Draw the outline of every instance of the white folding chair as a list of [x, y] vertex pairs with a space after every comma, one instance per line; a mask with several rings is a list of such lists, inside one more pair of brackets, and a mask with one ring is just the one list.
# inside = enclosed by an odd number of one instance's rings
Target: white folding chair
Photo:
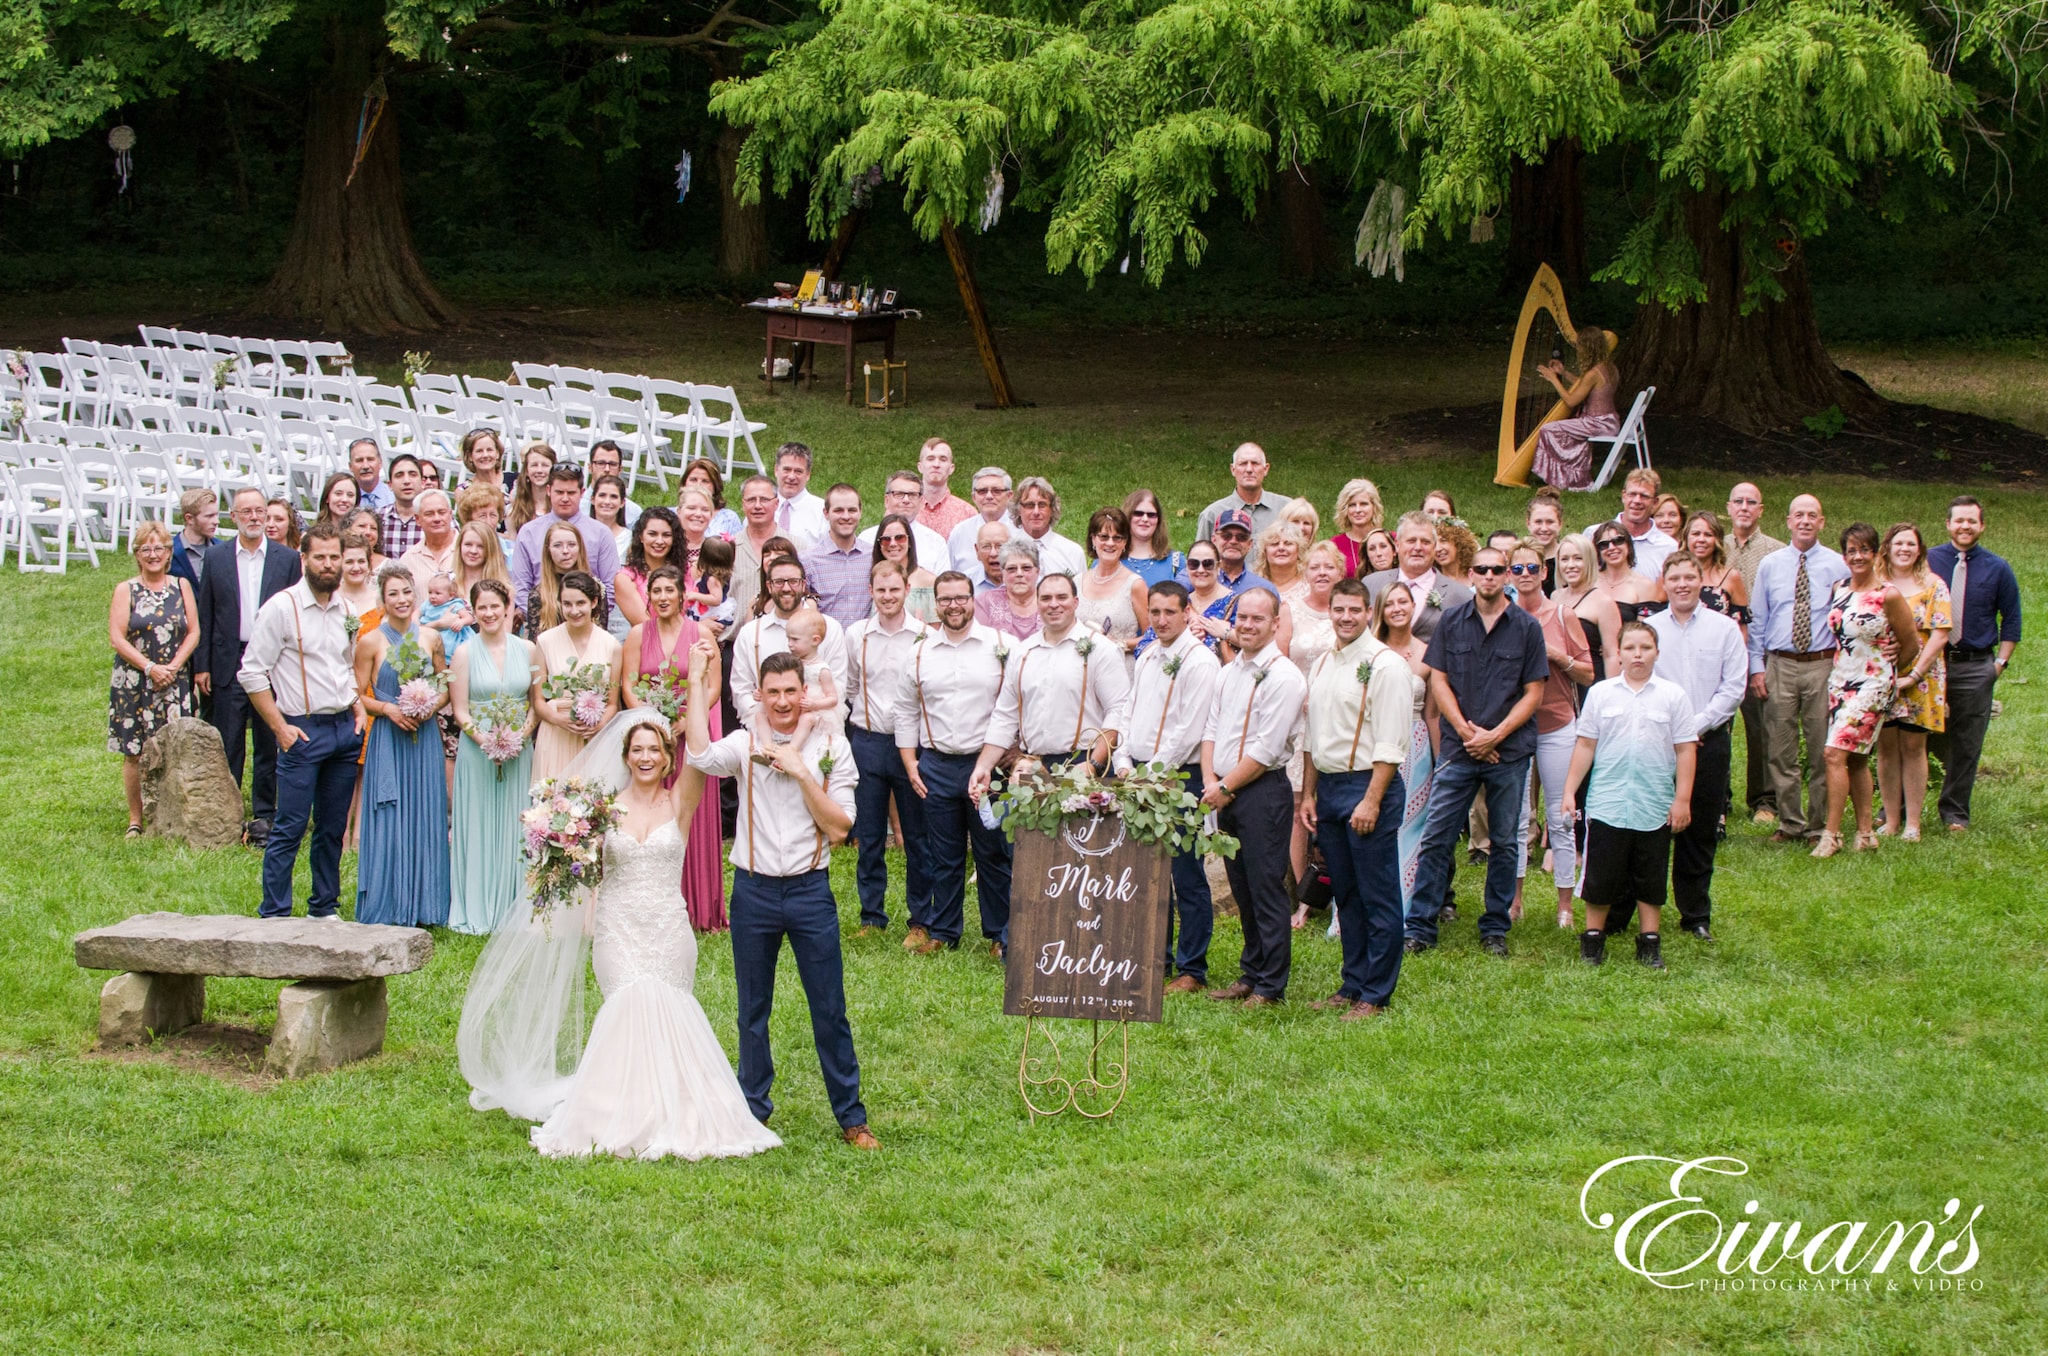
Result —
[[21, 386], [26, 417], [64, 420], [70, 417], [72, 405], [72, 393], [62, 355], [53, 353], [25, 352], [19, 355], [28, 371], [28, 380]]
[[612, 398], [645, 404], [648, 398], [648, 387], [650, 379], [641, 375], [609, 372], [602, 375], [601, 393]]
[[452, 464], [459, 462], [461, 444], [470, 427], [452, 416], [425, 412], [415, 412], [414, 421], [422, 446], [431, 449], [437, 459], [445, 459]]
[[693, 414], [696, 418], [699, 449], [707, 442], [720, 440], [724, 441], [724, 477], [729, 483], [740, 463], [738, 445], [743, 440], [746, 447], [745, 464], [753, 473], [763, 473], [764, 469], [753, 435], [766, 430], [767, 424], [746, 419], [733, 387], [693, 384]]
[[342, 343], [335, 341], [305, 341], [304, 349], [316, 365], [316, 374], [337, 374], [353, 376], [353, 357]]
[[556, 367], [552, 364], [513, 362], [512, 369], [515, 381], [525, 387], [541, 390], [551, 387], [557, 383]]
[[1614, 436], [1598, 435], [1587, 438], [1588, 445], [1605, 443], [1609, 445], [1609, 453], [1594, 481], [1586, 487], [1587, 492], [1597, 491], [1605, 486], [1618, 468], [1625, 449], [1633, 449], [1637, 466], [1646, 469], [1651, 465], [1644, 420], [1649, 404], [1657, 389], [1652, 385], [1638, 393], [1626, 418]]
[[147, 402], [132, 402], [124, 408], [121, 426], [150, 432], [185, 431], [186, 426], [179, 408], [171, 405]]
[[[67, 352], [60, 357], [64, 378], [64, 387], [69, 397], [69, 417], [74, 420], [99, 424], [107, 422], [110, 409], [102, 379], [101, 362], [97, 355]], [[67, 346], [74, 342], [66, 339]]]
[[182, 491], [175, 466], [169, 463], [160, 449], [132, 446], [117, 448], [111, 455], [118, 461], [127, 483], [129, 498], [131, 537], [134, 525], [149, 517], [169, 523], [177, 514]]
[[268, 500], [282, 487], [282, 478], [258, 444], [234, 436], [221, 437], [209, 436], [204, 440], [224, 502], [229, 501], [233, 489], [251, 486], [261, 489]]
[[604, 394], [604, 374], [594, 369], [557, 365], [555, 369], [557, 385], [596, 394]]
[[[86, 513], [74, 498], [70, 479], [61, 465], [25, 464], [7, 467], [19, 536], [17, 567], [21, 571], [66, 573], [74, 545], [97, 569], [99, 556], [86, 525]], [[22, 455], [33, 461], [35, 449], [21, 448]], [[32, 566], [27, 561], [32, 548], [38, 563]], [[48, 563], [54, 554], [56, 564]]]
[[[653, 468], [665, 493], [668, 488], [670, 470], [679, 474], [697, 454], [698, 434], [694, 388], [690, 382], [651, 378], [646, 381], [648, 417], [655, 432], [669, 435], [669, 446], [654, 462]], [[678, 408], [671, 410], [662, 404], [664, 397], [674, 402]]]
[[[573, 450], [568, 430], [559, 411], [551, 406], [516, 400], [507, 400], [503, 405], [505, 421], [514, 444], [522, 446], [535, 441], [543, 442], [560, 450]], [[582, 449], [587, 453], [587, 441]]]
[[597, 427], [598, 437], [618, 443], [622, 453], [622, 471], [630, 495], [642, 475], [642, 467], [658, 459], [661, 449], [667, 446], [667, 441], [654, 431], [643, 403], [601, 397], [596, 403], [599, 422]]
[[105, 537], [98, 542], [113, 551], [124, 536], [132, 535], [133, 507], [127, 476], [119, 453], [103, 446], [67, 447], [65, 465], [70, 477], [74, 498], [86, 515], [89, 535], [96, 524], [105, 526]]
[[210, 488], [218, 494], [221, 488], [204, 435], [175, 432], [163, 434], [132, 433], [124, 436], [135, 439], [151, 438], [151, 444], [140, 444], [155, 447], [170, 473], [176, 477], [181, 489]]
[[145, 345], [160, 348], [177, 349], [179, 346], [174, 329], [143, 324], [138, 326], [138, 331]]
[[505, 400], [511, 398], [517, 389], [504, 382], [469, 376], [464, 376], [464, 383], [471, 398]]

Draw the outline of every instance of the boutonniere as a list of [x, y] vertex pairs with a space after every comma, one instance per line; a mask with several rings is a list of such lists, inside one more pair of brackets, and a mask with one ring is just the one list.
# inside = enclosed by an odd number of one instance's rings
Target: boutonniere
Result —
[[1255, 687], [1264, 683], [1270, 674], [1270, 668], [1260, 667], [1253, 670], [1252, 680]]
[[1426, 607], [1441, 610], [1444, 601], [1441, 589], [1433, 587], [1426, 596]]
[[1001, 668], [1006, 665], [1011, 653], [1010, 647], [999, 641], [995, 651], [995, 655]]
[[1095, 641], [1092, 635], [1084, 635], [1076, 643], [1076, 653], [1085, 660], [1091, 655], [1095, 647]]
[[916, 630], [914, 634], [913, 645], [919, 645], [924, 644], [930, 633], [929, 627]]
[[347, 613], [344, 619], [344, 626], [345, 634], [349, 641], [354, 642], [358, 637], [362, 623], [360, 617], [352, 613]]
[[1356, 678], [1361, 687], [1368, 687], [1371, 674], [1371, 662], [1361, 662], [1356, 669]]
[[836, 765], [836, 761], [829, 750], [819, 758], [817, 765], [821, 779], [829, 777]]
[[1162, 670], [1170, 679], [1176, 677], [1181, 670], [1185, 659], [1185, 655], [1175, 654], [1166, 659], [1162, 665]]

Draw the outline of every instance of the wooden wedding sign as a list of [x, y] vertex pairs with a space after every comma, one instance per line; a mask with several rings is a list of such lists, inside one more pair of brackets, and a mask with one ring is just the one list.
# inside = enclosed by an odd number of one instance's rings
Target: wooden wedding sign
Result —
[[1162, 1016], [1170, 901], [1171, 859], [1165, 845], [1141, 843], [1126, 836], [1121, 816], [1113, 813], [1067, 820], [1056, 835], [1028, 829], [1016, 834], [1006, 964], [1005, 1015], [1158, 1023]]

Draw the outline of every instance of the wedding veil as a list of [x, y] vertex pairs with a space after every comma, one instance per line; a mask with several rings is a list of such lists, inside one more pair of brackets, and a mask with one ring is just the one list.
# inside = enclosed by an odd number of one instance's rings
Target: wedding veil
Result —
[[[478, 1110], [501, 1108], [520, 1120], [544, 1121], [564, 1100], [585, 1043], [584, 1001], [590, 900], [559, 908], [545, 919], [534, 916], [522, 869], [517, 896], [480, 955], [465, 996], [456, 1041], [460, 1070], [472, 1087], [470, 1102]], [[647, 707], [621, 713], [594, 735], [561, 774], [620, 790], [629, 778], [622, 756], [631, 732], [640, 725], [661, 720], [659, 713]]]

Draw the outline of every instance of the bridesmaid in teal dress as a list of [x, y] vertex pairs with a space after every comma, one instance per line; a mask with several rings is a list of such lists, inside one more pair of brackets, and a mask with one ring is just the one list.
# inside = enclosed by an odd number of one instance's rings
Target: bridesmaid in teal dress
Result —
[[458, 932], [487, 934], [493, 931], [517, 898], [523, 866], [519, 816], [526, 807], [535, 719], [527, 706], [525, 748], [500, 771], [478, 744], [475, 722], [478, 708], [494, 697], [511, 696], [526, 704], [533, 677], [533, 645], [511, 632], [512, 612], [510, 590], [498, 580], [486, 578], [473, 585], [470, 601], [479, 632], [457, 650], [451, 670], [451, 695], [456, 721], [463, 734], [456, 760], [452, 857], [453, 902], [448, 926]]
[[417, 629], [413, 577], [407, 568], [393, 563], [378, 574], [383, 622], [358, 640], [355, 663], [358, 688], [366, 693], [365, 705], [377, 718], [368, 737], [363, 773], [356, 922], [437, 927], [446, 924], [449, 911], [448, 801], [445, 760], [435, 713], [416, 719], [402, 714], [396, 702], [401, 684], [389, 660], [409, 632], [441, 671], [445, 667], [436, 631]]

